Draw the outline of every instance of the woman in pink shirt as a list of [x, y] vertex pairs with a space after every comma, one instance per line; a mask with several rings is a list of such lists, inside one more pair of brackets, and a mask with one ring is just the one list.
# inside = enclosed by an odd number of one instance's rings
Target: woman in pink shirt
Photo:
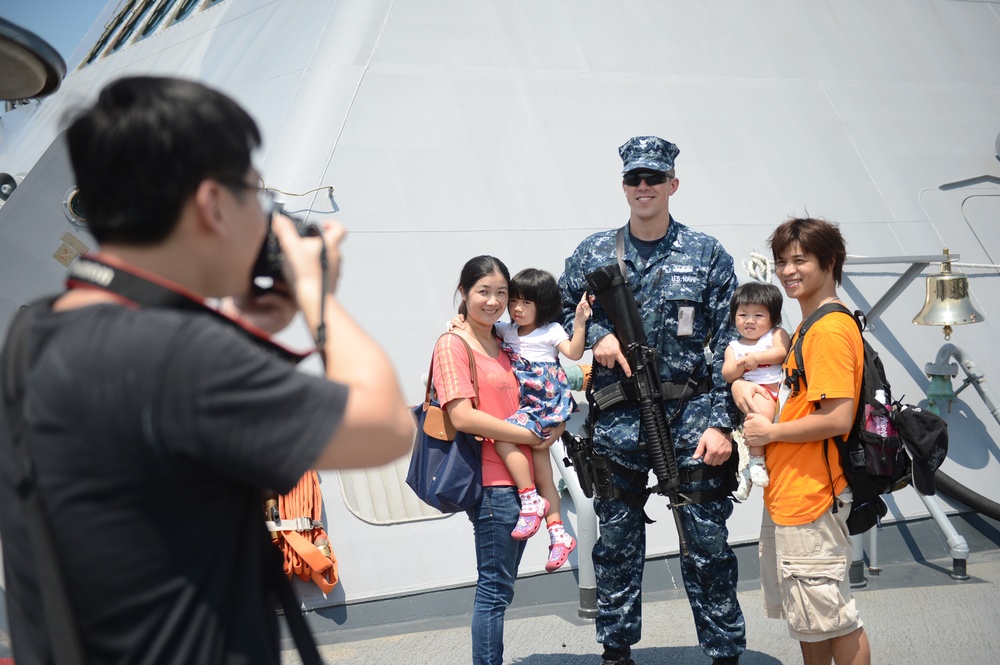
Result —
[[548, 439], [541, 440], [529, 430], [505, 421], [520, 407], [519, 384], [507, 355], [502, 351], [494, 326], [507, 309], [509, 272], [501, 261], [491, 256], [478, 256], [468, 261], [463, 268], [457, 292], [462, 297], [459, 311], [465, 318], [465, 329], [456, 331], [471, 347], [476, 368], [479, 392], [477, 405], [473, 406], [474, 390], [465, 345], [452, 334], [442, 335], [435, 347], [433, 361], [434, 389], [457, 430], [484, 438], [482, 448], [484, 493], [481, 501], [468, 511], [474, 530], [477, 552], [478, 579], [472, 618], [472, 651], [474, 665], [501, 665], [503, 650], [503, 626], [505, 611], [512, 600], [517, 569], [525, 544], [510, 537], [521, 513], [516, 484], [494, 448], [493, 441], [498, 439], [522, 445], [528, 459], [532, 449], [546, 449], [562, 434], [566, 424], [550, 429]]

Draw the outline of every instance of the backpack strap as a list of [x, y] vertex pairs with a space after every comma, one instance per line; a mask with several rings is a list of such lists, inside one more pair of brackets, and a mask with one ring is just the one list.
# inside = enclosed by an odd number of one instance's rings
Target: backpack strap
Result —
[[[851, 316], [859, 329], [859, 333], [863, 333], [867, 323], [864, 316], [860, 311], [852, 312], [842, 304], [830, 302], [821, 306], [802, 322], [793, 339], [790, 353], [794, 353], [796, 369], [792, 370], [785, 369], [785, 384], [794, 391], [808, 386], [802, 351], [804, 336], [812, 325], [824, 316], [832, 312], [840, 312]], [[832, 482], [833, 476], [828, 454], [830, 439], [824, 439], [823, 446], [824, 458]], [[856, 407], [855, 418], [851, 428], [856, 427], [859, 414], [864, 411], [861, 407], [862, 395]], [[838, 513], [837, 498], [834, 494], [832, 506], [832, 513]], [[837, 435], [837, 438], [844, 442], [844, 438]], [[866, 364], [869, 359], [865, 358]]]
[[39, 312], [50, 309], [55, 297], [33, 302], [17, 314], [10, 327], [0, 361], [2, 372], [4, 408], [20, 468], [15, 471], [15, 488], [22, 505], [31, 548], [39, 573], [36, 578], [41, 594], [43, 620], [46, 624], [54, 659], [60, 665], [84, 665], [86, 658], [78, 618], [69, 595], [65, 572], [60, 564], [51, 529], [39, 492], [30, 449], [26, 440], [28, 428], [24, 405], [26, 378], [34, 358], [29, 336], [31, 326]]
[[866, 325], [863, 314], [859, 312], [852, 313], [848, 308], [839, 303], [831, 302], [820, 306], [801, 323], [794, 336], [789, 353], [794, 354], [795, 368], [790, 370], [786, 368], [784, 380], [785, 385], [795, 392], [808, 387], [802, 349], [804, 337], [813, 324], [827, 314], [834, 312], [840, 312], [851, 316], [859, 327], [859, 331], [863, 331]]

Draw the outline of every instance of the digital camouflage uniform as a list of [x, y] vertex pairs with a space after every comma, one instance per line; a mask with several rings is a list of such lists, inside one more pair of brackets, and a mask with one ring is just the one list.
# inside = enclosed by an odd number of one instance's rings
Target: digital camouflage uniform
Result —
[[[631, 244], [626, 226], [624, 260], [630, 285], [638, 303], [648, 344], [659, 352], [661, 380], [682, 383], [690, 377], [697, 380], [712, 374], [712, 391], [691, 398], [670, 425], [680, 469], [702, 465], [692, 458], [702, 434], [709, 426], [732, 428], [737, 414], [727, 385], [721, 374], [725, 346], [737, 336], [729, 321], [729, 304], [737, 284], [732, 259], [717, 240], [671, 220], [666, 234], [645, 263]], [[737, 558], [728, 544], [726, 521], [734, 509], [729, 497], [711, 502], [679, 508], [691, 555], [679, 561], [701, 647], [710, 658], [738, 657], [745, 649], [745, 621], [736, 597]], [[595, 509], [600, 521], [600, 537], [593, 551], [598, 587], [597, 640], [607, 648], [625, 650], [641, 638], [641, 585], [645, 555], [645, 525], [642, 512], [619, 500], [594, 498]], [[644, 446], [637, 407], [620, 407], [603, 412], [594, 426], [593, 439], [596, 453], [631, 469], [648, 473], [652, 464]], [[565, 264], [565, 271], [560, 280], [566, 329], [571, 331], [577, 302], [588, 287], [584, 276], [615, 261], [615, 230], [596, 233], [582, 242]], [[587, 348], [615, 330], [600, 303], [595, 301], [587, 333]], [[611, 370], [594, 363], [592, 383], [595, 391], [625, 378], [619, 367]], [[679, 307], [694, 307], [693, 331], [691, 335], [677, 336]], [[696, 484], [681, 485], [680, 492], [721, 485], [722, 476]], [[675, 412], [677, 401], [663, 402], [668, 421]], [[706, 359], [706, 347], [715, 356], [710, 368]], [[615, 485], [628, 488], [627, 482], [616, 476]], [[654, 493], [649, 500], [665, 500]]]

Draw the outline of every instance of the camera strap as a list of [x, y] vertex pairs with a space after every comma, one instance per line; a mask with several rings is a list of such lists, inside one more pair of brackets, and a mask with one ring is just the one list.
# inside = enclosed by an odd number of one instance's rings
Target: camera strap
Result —
[[139, 307], [176, 309], [207, 314], [236, 331], [259, 348], [289, 363], [296, 364], [310, 355], [288, 349], [271, 340], [266, 332], [247, 322], [234, 319], [209, 306], [198, 296], [177, 285], [112, 258], [98, 254], [89, 254], [79, 258], [71, 265], [66, 283], [68, 288], [94, 288], [110, 292]]

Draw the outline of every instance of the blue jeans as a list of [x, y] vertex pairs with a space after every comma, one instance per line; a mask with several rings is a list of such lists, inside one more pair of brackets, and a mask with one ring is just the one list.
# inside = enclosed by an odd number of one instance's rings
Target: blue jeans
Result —
[[474, 665], [501, 665], [503, 653], [503, 634], [505, 610], [513, 600], [515, 580], [519, 563], [525, 547], [525, 541], [516, 541], [510, 536], [520, 514], [520, 504], [515, 487], [485, 487], [482, 500], [468, 512], [475, 533], [478, 577], [472, 617], [472, 652]]

